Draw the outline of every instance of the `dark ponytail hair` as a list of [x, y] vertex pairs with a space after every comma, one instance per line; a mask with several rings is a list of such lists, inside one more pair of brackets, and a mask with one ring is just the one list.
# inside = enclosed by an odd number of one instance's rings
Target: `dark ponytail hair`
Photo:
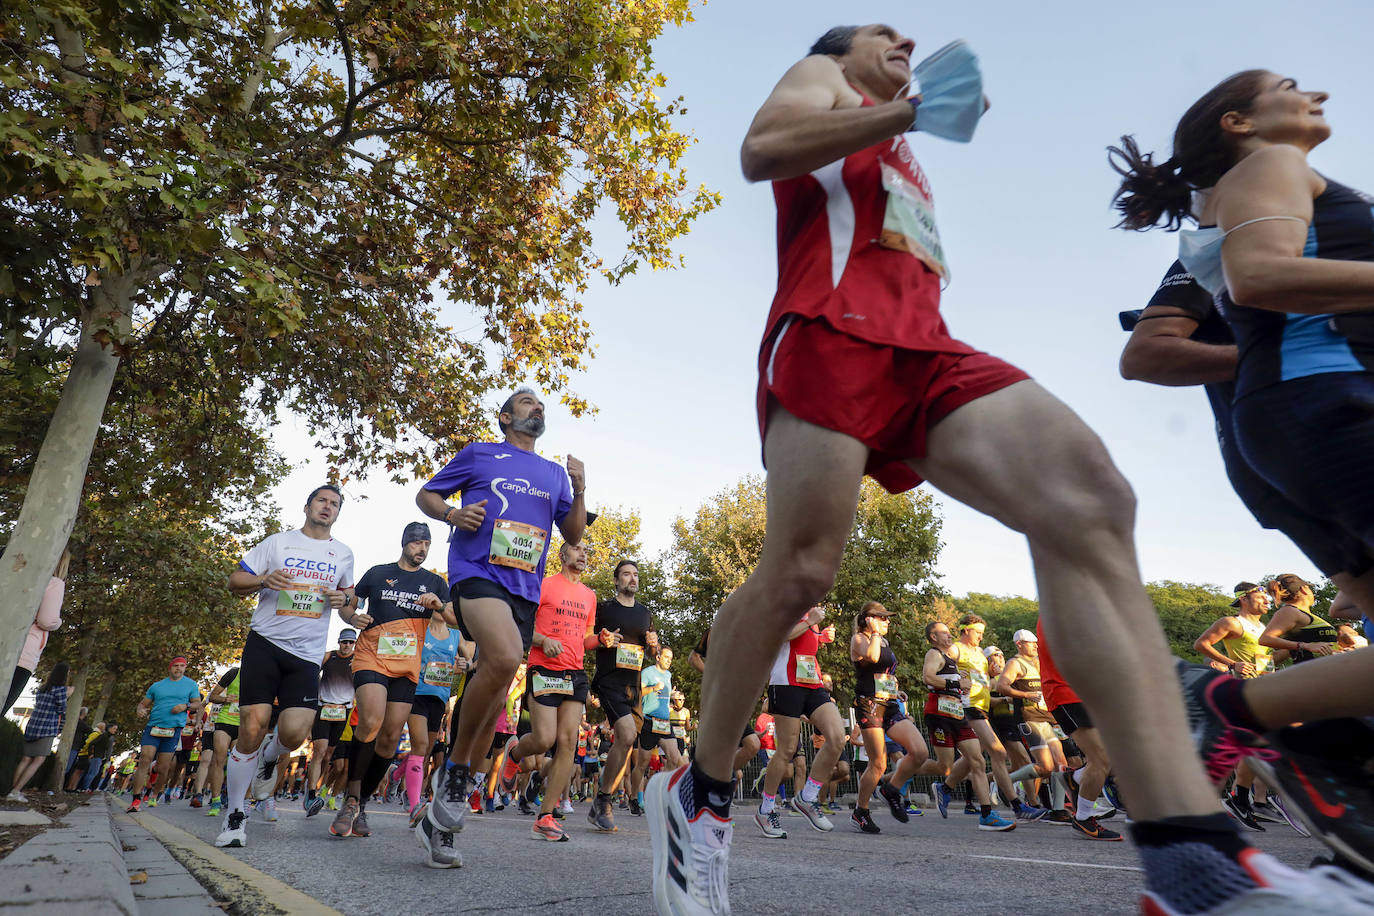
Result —
[[1192, 215], [1192, 192], [1213, 187], [1233, 164], [1233, 150], [1221, 127], [1221, 118], [1228, 112], [1248, 113], [1262, 89], [1267, 70], [1256, 69], [1239, 72], [1223, 80], [1194, 103], [1179, 121], [1173, 137], [1173, 157], [1156, 165], [1151, 154], [1141, 153], [1133, 137], [1123, 135], [1121, 147], [1108, 147], [1108, 163], [1123, 179], [1111, 202], [1122, 217], [1117, 228], [1144, 230], [1161, 225], [1169, 231], [1177, 230]]
[[44, 688], [63, 687], [67, 686], [69, 674], [69, 665], [65, 662], [58, 662], [54, 666], [43, 686]]

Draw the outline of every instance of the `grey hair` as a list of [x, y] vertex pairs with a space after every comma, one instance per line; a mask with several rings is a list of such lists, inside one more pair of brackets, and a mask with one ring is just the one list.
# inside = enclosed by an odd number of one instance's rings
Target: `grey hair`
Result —
[[830, 29], [821, 36], [810, 48], [808, 55], [827, 55], [842, 56], [848, 53], [859, 27], [852, 26], [837, 26]]
[[515, 399], [522, 394], [528, 394], [538, 398], [538, 394], [531, 386], [520, 386], [507, 398], [498, 411], [498, 424], [503, 435], [508, 433], [509, 425], [500, 420], [500, 414], [512, 412]]

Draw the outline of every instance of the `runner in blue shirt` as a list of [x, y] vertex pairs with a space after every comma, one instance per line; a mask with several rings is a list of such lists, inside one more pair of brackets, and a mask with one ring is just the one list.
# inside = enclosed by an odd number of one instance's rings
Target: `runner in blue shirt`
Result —
[[138, 766], [133, 779], [133, 799], [127, 811], [138, 812], [147, 787], [149, 768], [156, 756], [157, 762], [156, 772], [159, 776], [172, 773], [172, 756], [179, 749], [181, 728], [186, 722], [188, 710], [198, 713], [202, 707], [201, 694], [196, 682], [185, 675], [188, 660], [183, 656], [175, 656], [169, 664], [170, 676], [151, 685], [137, 706], [138, 715], [148, 717], [148, 724], [143, 731], [140, 746]]
[[670, 723], [672, 684], [671, 664], [674, 656], [671, 648], [663, 647], [658, 652], [655, 664], [642, 669], [640, 678], [643, 715], [643, 722], [634, 755], [635, 764], [631, 777], [631, 788], [635, 793], [638, 809], [642, 810], [644, 802], [643, 793], [649, 765], [654, 751], [658, 750], [663, 754], [670, 769], [681, 765], [682, 760]]
[[[452, 525], [447, 573], [459, 628], [465, 638], [476, 643], [482, 662], [467, 683], [446, 773], [437, 770], [433, 778], [434, 801], [426, 814], [436, 831], [461, 831], [473, 758], [480, 760], [493, 741], [496, 719], [504, 704], [506, 690], [531, 643], [551, 531], [556, 523], [565, 541], [579, 543], [586, 525], [584, 463], [569, 455], [566, 470], [533, 452], [536, 440], [545, 431], [544, 406], [531, 389], [521, 387], [502, 405], [498, 418], [504, 441], [468, 445], [419, 491], [416, 504], [428, 515]], [[449, 505], [446, 498], [461, 490], [462, 507]]]

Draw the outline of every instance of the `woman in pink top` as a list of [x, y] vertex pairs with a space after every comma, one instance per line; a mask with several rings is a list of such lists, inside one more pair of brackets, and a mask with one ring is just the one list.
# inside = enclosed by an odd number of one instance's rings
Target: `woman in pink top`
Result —
[[0, 715], [8, 713], [36, 669], [50, 632], [57, 630], [61, 624], [60, 613], [70, 561], [69, 551], [64, 549], [53, 575], [46, 587], [34, 622], [30, 627], [22, 650]]

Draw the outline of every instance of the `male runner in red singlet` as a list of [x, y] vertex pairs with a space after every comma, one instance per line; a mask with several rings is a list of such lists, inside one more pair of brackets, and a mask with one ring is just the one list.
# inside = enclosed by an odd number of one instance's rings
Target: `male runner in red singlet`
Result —
[[[761, 559], [752, 575], [723, 605], [713, 623], [713, 656], [704, 678], [696, 760], [651, 781], [647, 806], [655, 855], [654, 888], [659, 910], [677, 913], [728, 913], [731, 765], [745, 721], [789, 627], [830, 590], [853, 523], [860, 480], [867, 473], [895, 493], [929, 480], [941, 490], [1027, 535], [1049, 635], [1064, 673], [1100, 717], [1100, 729], [1128, 794], [1152, 892], [1201, 844], [1215, 849], [1229, 887], [1260, 883], [1238, 861], [1248, 850], [1232, 830], [1191, 746], [1183, 704], [1166, 641], [1140, 580], [1133, 541], [1134, 497], [1099, 440], [1072, 411], [1013, 366], [950, 337], [938, 308], [949, 262], [939, 241], [930, 186], [903, 134], [924, 125], [917, 99], [907, 99], [914, 41], [883, 25], [833, 28], [787, 73], [756, 115], [742, 146], [742, 167], [749, 181], [772, 181], [778, 212], [779, 280], [759, 355], [758, 413], [768, 471], [768, 523]], [[931, 106], [925, 125], [937, 126], [942, 109]]]

